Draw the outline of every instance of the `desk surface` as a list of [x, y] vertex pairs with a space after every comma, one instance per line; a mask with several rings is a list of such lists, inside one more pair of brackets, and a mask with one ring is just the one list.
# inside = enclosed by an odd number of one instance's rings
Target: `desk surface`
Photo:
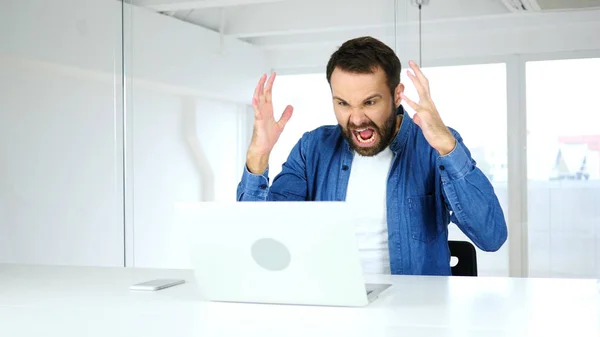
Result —
[[[15, 265], [0, 265], [0, 336], [141, 336], [145, 337], [206, 336], [343, 336], [347, 337], [360, 336], [538, 336], [559, 335], [600, 337], [600, 286], [596, 280], [492, 278], [389, 276], [375, 276], [368, 278], [367, 282], [390, 282], [394, 285], [381, 295], [378, 300], [365, 308], [344, 308], [274, 305], [214, 303], [202, 301], [197, 290], [193, 273], [187, 270], [28, 266]], [[155, 292], [137, 292], [128, 290], [130, 285], [156, 278], [184, 278], [187, 284]]]

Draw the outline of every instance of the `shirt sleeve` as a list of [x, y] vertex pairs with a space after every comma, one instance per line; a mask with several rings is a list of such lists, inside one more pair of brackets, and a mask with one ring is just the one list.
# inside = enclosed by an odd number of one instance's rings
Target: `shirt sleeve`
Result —
[[447, 204], [451, 212], [451, 219], [474, 244], [484, 251], [497, 251], [505, 242], [507, 238], [507, 227], [503, 211], [492, 185], [486, 176], [477, 166], [461, 137], [456, 131], [451, 130], [456, 139], [456, 146], [449, 154], [438, 157], [436, 163], [442, 186], [442, 190]]
[[305, 133], [292, 149], [285, 163], [283, 164], [281, 172], [274, 178], [272, 184], [269, 186], [268, 168], [263, 174], [259, 175], [251, 173], [246, 166], [243, 172], [242, 177], [237, 189], [237, 201], [304, 201], [308, 200], [308, 195], [305, 151], [308, 144], [309, 133]]
[[245, 164], [241, 181], [238, 185], [237, 192], [237, 201], [262, 201], [267, 200], [269, 192], [269, 187], [268, 189], [269, 181], [268, 175], [270, 170], [267, 168], [264, 173], [260, 175], [251, 173]]

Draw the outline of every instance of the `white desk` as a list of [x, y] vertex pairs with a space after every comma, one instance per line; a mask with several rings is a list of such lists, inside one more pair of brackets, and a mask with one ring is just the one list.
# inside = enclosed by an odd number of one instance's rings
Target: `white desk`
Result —
[[[79, 336], [117, 337], [124, 336], [157, 337], [194, 336], [202, 337], [223, 336], [304, 336], [412, 336], [512, 336], [600, 336], [600, 290], [595, 280], [415, 277], [400, 276], [386, 277], [373, 277], [369, 282], [393, 282], [393, 287], [383, 293], [379, 299], [366, 308], [349, 308], [213, 303], [205, 302], [199, 297], [192, 271], [182, 270], [160, 270], [112, 268], [56, 267], [0, 265], [0, 336], [64, 337]], [[186, 284], [155, 292], [133, 292], [128, 289], [129, 285], [156, 278], [185, 278]]]

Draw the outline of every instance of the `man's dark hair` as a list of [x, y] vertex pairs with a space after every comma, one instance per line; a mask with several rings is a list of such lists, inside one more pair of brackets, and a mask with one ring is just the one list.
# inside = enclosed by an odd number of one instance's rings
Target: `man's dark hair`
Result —
[[366, 74], [375, 72], [377, 68], [381, 68], [385, 73], [387, 78], [387, 82], [393, 97], [395, 89], [400, 82], [401, 64], [399, 59], [393, 50], [388, 46], [382, 42], [370, 36], [365, 36], [349, 40], [342, 44], [337, 51], [332, 54], [328, 63], [326, 73], [328, 82], [331, 86], [331, 76], [335, 68], [348, 72]]

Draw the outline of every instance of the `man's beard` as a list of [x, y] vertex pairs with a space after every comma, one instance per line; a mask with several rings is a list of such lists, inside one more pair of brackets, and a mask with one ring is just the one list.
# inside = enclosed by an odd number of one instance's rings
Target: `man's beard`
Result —
[[[392, 141], [395, 134], [396, 123], [397, 117], [394, 109], [392, 108], [389, 116], [384, 123], [383, 127], [381, 128], [371, 121], [365, 124], [359, 125], [355, 125], [348, 122], [346, 128], [342, 128], [342, 132], [352, 149], [361, 156], [372, 156], [376, 155], [385, 149]], [[355, 137], [352, 130], [366, 128], [371, 127], [378, 136], [379, 140], [377, 143], [370, 147], [362, 147], [356, 146], [354, 138]]]

